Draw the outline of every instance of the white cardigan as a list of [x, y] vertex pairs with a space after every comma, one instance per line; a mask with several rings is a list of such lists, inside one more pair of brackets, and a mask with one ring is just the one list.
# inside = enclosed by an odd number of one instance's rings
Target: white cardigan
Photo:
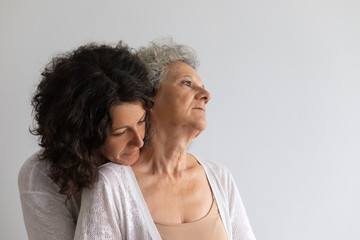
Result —
[[[151, 239], [160, 240], [161, 238], [153, 221], [131, 167], [112, 163], [108, 163], [100, 167], [99, 172], [99, 179], [92, 189], [83, 190], [80, 213], [77, 223], [75, 235], [75, 239], [116, 239], [137, 240], [142, 239], [146, 240]], [[216, 163], [197, 159], [204, 169], [218, 206], [220, 214], [226, 230], [229, 239], [244, 240], [255, 240], [255, 238], [239, 193], [233, 178], [228, 170], [222, 166]]]

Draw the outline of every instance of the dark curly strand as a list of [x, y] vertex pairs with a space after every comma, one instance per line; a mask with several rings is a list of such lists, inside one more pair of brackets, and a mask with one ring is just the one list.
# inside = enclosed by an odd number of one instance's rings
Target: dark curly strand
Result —
[[153, 96], [154, 91], [147, 77], [147, 71], [144, 65], [136, 55], [132, 54], [129, 48], [121, 43], [115, 47], [107, 45], [98, 45], [93, 43], [81, 47], [73, 51], [54, 58], [46, 67], [42, 74], [42, 78], [33, 97], [32, 102], [37, 127], [31, 130], [32, 134], [39, 136], [39, 145], [44, 149], [40, 159], [51, 164], [50, 178], [60, 186], [60, 193], [70, 196], [75, 192], [91, 186], [97, 178], [97, 167], [108, 161], [97, 152], [100, 146], [104, 144], [109, 135], [112, 122], [110, 111], [113, 106], [123, 103], [140, 101], [147, 110], [152, 107], [152, 103], [148, 98]]

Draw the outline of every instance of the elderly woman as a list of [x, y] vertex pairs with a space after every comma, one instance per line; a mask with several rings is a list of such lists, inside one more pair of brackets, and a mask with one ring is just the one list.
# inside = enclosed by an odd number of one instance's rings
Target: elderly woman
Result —
[[209, 92], [205, 89], [202, 81], [196, 71], [196, 60], [191, 51], [184, 46], [170, 42], [169, 44], [153, 43], [147, 48], [141, 48], [138, 53], [148, 68], [150, 78], [157, 91], [154, 101], [154, 107], [150, 110], [151, 124], [151, 139], [149, 145], [142, 149], [139, 160], [131, 166], [124, 166], [110, 163], [103, 165], [100, 169], [99, 179], [92, 190], [84, 190], [82, 198], [82, 203], [75, 235], [75, 239], [188, 239], [218, 239], [232, 239], [251, 240], [255, 239], [234, 180], [228, 170], [216, 163], [203, 160], [187, 153], [187, 147], [206, 127], [205, 107], [211, 97]]
[[111, 161], [127, 165], [133, 164], [139, 157], [139, 150], [144, 144], [146, 110], [153, 105], [149, 98], [153, 96], [153, 89], [147, 77], [147, 71], [143, 63], [130, 50], [126, 45], [121, 44], [117, 46], [89, 44], [72, 51], [54, 58], [43, 72], [43, 77], [32, 100], [37, 126], [32, 132], [40, 137], [40, 145], [43, 149], [26, 161], [19, 172], [18, 181], [24, 219], [29, 239], [43, 240], [56, 239], [62, 240], [73, 239], [80, 206], [81, 190], [92, 186], [97, 177], [97, 167], [104, 163]]

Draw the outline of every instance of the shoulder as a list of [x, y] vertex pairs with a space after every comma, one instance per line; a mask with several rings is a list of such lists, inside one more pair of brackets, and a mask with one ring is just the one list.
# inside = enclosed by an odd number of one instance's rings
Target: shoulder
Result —
[[236, 187], [236, 185], [233, 177], [229, 170], [226, 167], [219, 163], [213, 161], [205, 160], [199, 157], [196, 158], [203, 167], [206, 173], [208, 179], [212, 188], [215, 188], [224, 195], [227, 195], [233, 191]]
[[126, 177], [127, 173], [128, 175], [131, 168], [128, 166], [126, 166], [119, 164], [111, 162], [109, 162], [99, 167], [99, 176], [100, 176], [105, 179], [109, 179]]
[[[18, 184], [23, 212], [24, 218], [26, 223], [32, 223], [36, 228], [37, 224], [43, 224], [55, 221], [59, 221], [60, 218], [63, 224], [72, 223], [76, 220], [79, 209], [81, 193], [75, 193], [65, 205], [66, 196], [60, 193], [58, 185], [51, 180], [48, 176], [50, 168], [50, 164], [46, 161], [40, 160], [41, 151], [38, 151], [28, 158], [21, 167], [18, 177]], [[59, 222], [58, 227], [62, 226]], [[38, 215], [39, 211], [42, 214]]]
[[98, 168], [98, 178], [92, 187], [90, 188], [83, 189], [82, 194], [82, 198], [81, 202], [82, 206], [88, 210], [85, 211], [91, 211], [88, 209], [97, 208], [105, 205], [108, 206], [112, 206], [111, 209], [121, 208], [121, 206], [125, 201], [131, 194], [132, 189], [131, 176], [131, 169], [129, 166], [125, 166], [115, 163], [110, 162], [103, 165]]
[[42, 190], [50, 188], [56, 192], [59, 190], [58, 186], [48, 177], [49, 169], [50, 171], [50, 166], [48, 162], [40, 160], [39, 157], [42, 151], [38, 151], [31, 156], [25, 161], [20, 170], [18, 174], [18, 182], [20, 191], [22, 190], [27, 191], [25, 190], [30, 190], [34, 191], [38, 190]]
[[204, 159], [200, 157], [195, 156], [195, 157], [204, 168], [207, 173], [215, 176], [223, 178], [223, 177], [227, 177], [231, 176], [231, 174], [229, 170], [223, 165], [217, 162], [212, 161]]
[[98, 168], [98, 178], [94, 186], [96, 188], [108, 188], [115, 189], [122, 188], [129, 184], [129, 180], [131, 177], [132, 172], [131, 167], [118, 164], [116, 163], [110, 162], [103, 165]]
[[36, 171], [42, 170], [45, 166], [39, 158], [39, 156], [41, 153], [41, 151], [38, 151], [30, 156], [23, 164], [19, 172], [19, 176], [22, 175], [29, 175], [31, 172]]

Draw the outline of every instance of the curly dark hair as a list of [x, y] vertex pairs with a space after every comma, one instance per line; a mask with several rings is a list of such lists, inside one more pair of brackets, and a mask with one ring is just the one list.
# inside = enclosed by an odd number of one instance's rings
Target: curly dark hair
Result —
[[73, 193], [92, 186], [98, 175], [97, 167], [108, 161], [98, 151], [99, 147], [104, 144], [109, 135], [112, 122], [110, 111], [114, 106], [127, 102], [141, 102], [145, 109], [149, 110], [152, 106], [153, 88], [147, 77], [147, 71], [141, 60], [122, 42], [115, 46], [91, 43], [80, 47], [73, 51], [54, 57], [51, 62], [47, 65], [42, 73], [42, 78], [32, 99], [33, 112], [37, 126], [29, 131], [33, 134], [39, 136], [39, 144], [43, 149], [39, 159], [50, 163], [50, 172], [49, 176], [60, 188], [59, 192], [70, 197]]

